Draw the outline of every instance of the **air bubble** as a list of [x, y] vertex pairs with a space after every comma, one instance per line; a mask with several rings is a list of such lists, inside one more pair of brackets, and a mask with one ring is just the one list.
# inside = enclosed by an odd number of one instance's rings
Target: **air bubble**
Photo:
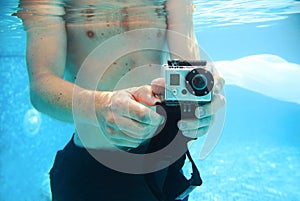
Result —
[[36, 135], [39, 132], [41, 123], [41, 116], [39, 112], [37, 110], [33, 109], [29, 109], [26, 113], [24, 117], [23, 124], [24, 129], [27, 134], [27, 135], [32, 136]]

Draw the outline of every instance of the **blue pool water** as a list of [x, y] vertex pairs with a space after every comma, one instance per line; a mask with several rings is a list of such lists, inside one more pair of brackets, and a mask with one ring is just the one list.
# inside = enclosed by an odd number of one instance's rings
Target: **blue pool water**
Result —
[[[226, 93], [227, 103], [225, 124], [222, 135], [217, 145], [211, 154], [203, 160], [197, 158], [202, 139], [192, 145], [192, 153], [200, 170], [204, 183], [190, 196], [192, 201], [204, 200], [209, 201], [261, 201], [265, 200], [280, 201], [300, 201], [300, 101], [297, 97], [292, 100], [284, 97], [277, 98], [276, 93], [280, 95], [281, 90], [276, 91], [273, 86], [277, 86], [281, 77], [274, 77], [270, 88], [272, 92], [268, 93], [263, 90], [252, 90], [252, 86], [247, 87], [233, 83], [226, 85]], [[10, 16], [17, 4], [14, 0], [5, 5], [1, 0], [0, 17], [0, 78], [1, 82], [0, 99], [0, 201], [50, 201], [48, 173], [51, 167], [57, 150], [63, 148], [74, 130], [72, 125], [61, 123], [35, 111], [30, 103], [28, 95], [28, 79], [26, 70], [25, 51], [25, 35], [20, 26], [20, 22], [17, 18]], [[197, 7], [195, 16], [196, 22], [195, 27], [200, 46], [209, 54], [214, 61], [232, 61], [249, 56], [266, 54], [280, 57], [290, 64], [300, 64], [300, 10], [299, 1], [264, 1], [252, 1], [196, 1]], [[300, 94], [299, 85], [291, 87], [295, 94]], [[267, 77], [274, 72], [268, 72], [260, 78]], [[291, 77], [295, 84], [300, 77]], [[253, 66], [253, 70], [258, 70], [257, 66]]]

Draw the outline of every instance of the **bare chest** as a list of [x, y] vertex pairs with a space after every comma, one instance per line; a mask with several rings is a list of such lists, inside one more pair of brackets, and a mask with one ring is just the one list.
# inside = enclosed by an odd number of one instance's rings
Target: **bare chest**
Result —
[[[99, 1], [89, 1], [89, 4], [85, 4], [73, 2], [66, 7], [66, 13], [65, 17], [68, 43], [67, 70], [70, 75], [73, 78], [82, 63], [91, 51], [106, 41], [128, 31], [147, 28], [156, 28], [162, 30], [166, 29], [166, 18], [164, 14], [164, 4], [159, 4], [155, 5], [143, 2], [139, 4], [133, 5], [134, 1], [130, 4], [125, 1], [112, 3], [103, 4], [104, 0], [100, 5]], [[116, 62], [114, 65], [115, 67], [114, 73], [117, 74], [122, 71], [124, 65], [132, 68], [140, 62], [147, 63], [152, 63], [158, 60], [158, 52], [154, 53], [148, 51], [146, 52], [122, 57], [122, 62], [119, 62], [121, 66], [116, 66]], [[165, 32], [158, 30], [155, 35], [154, 43], [161, 44], [161, 48], [165, 41]], [[100, 54], [99, 59], [104, 59]]]

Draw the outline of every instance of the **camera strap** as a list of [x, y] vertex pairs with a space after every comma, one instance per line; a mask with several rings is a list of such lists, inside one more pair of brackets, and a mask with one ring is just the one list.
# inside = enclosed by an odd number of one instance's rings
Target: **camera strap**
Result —
[[[165, 102], [161, 102], [163, 103], [157, 104], [156, 112], [166, 117], [165, 125], [162, 125], [162, 130], [155, 136], [146, 144], [146, 153], [152, 153], [162, 149], [172, 142], [177, 135], [177, 144], [176, 146], [178, 149], [183, 151], [181, 157], [174, 162], [171, 162], [173, 157], [171, 152], [170, 155], [172, 156], [167, 155], [165, 161], [158, 161], [158, 165], [161, 162], [169, 164], [166, 168], [160, 170], [152, 173], [145, 174], [145, 180], [149, 188], [155, 196], [159, 201], [168, 201], [181, 200], [187, 197], [196, 187], [201, 185], [202, 183], [201, 177], [196, 165], [192, 158], [187, 146], [187, 142], [193, 139], [191, 139], [186, 137], [178, 130], [177, 123], [182, 117], [181, 113], [182, 114], [180, 105], [173, 106], [171, 107], [167, 106]], [[182, 168], [184, 165], [186, 158], [190, 160], [192, 168], [191, 178], [186, 178], [182, 173]]]
[[[182, 200], [186, 198], [196, 187], [202, 185], [202, 180], [200, 176], [199, 170], [198, 170], [196, 165], [191, 156], [188, 150], [180, 159], [173, 164], [166, 168], [157, 172], [145, 175], [146, 182], [152, 192], [159, 201], [167, 201]], [[192, 167], [192, 171], [191, 178], [187, 179], [182, 173], [181, 168], [185, 162], [186, 156], [187, 156], [191, 163]], [[159, 180], [164, 180], [164, 181], [156, 182]], [[163, 184], [159, 185], [160, 182], [163, 182]]]
[[187, 150], [186, 154], [191, 163], [192, 167], [192, 175], [190, 179], [188, 181], [190, 185], [187, 189], [178, 196], [177, 197], [176, 199], [181, 200], [182, 200], [192, 192], [196, 187], [201, 185], [202, 184], [202, 180], [200, 176], [200, 173], [197, 167], [190, 154], [189, 150]]

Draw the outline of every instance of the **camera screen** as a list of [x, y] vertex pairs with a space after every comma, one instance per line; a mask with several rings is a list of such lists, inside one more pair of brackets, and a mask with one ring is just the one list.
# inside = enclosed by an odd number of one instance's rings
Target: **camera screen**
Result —
[[170, 85], [173, 86], [179, 86], [180, 84], [180, 74], [170, 74]]

